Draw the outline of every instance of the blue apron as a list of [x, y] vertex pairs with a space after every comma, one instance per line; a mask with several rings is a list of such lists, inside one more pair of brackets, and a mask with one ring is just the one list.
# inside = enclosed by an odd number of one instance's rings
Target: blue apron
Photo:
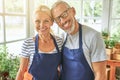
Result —
[[57, 70], [58, 66], [60, 63], [61, 57], [61, 53], [60, 55], [59, 50], [56, 42], [53, 36], [51, 34], [52, 37], [57, 50], [57, 53], [48, 54], [46, 53], [38, 53], [38, 43], [39, 45], [38, 40], [39, 38], [37, 34], [35, 41], [35, 52], [32, 63], [29, 69], [29, 74], [30, 72], [33, 76], [33, 80], [58, 80], [58, 74]]
[[82, 47], [82, 27], [79, 23], [79, 49], [67, 49], [69, 48], [65, 47], [65, 44], [67, 40], [67, 37], [63, 46], [62, 59], [63, 57], [62, 61], [63, 59], [62, 63], [62, 67], [61, 80], [94, 80], [94, 76], [93, 72], [90, 67], [84, 55]]

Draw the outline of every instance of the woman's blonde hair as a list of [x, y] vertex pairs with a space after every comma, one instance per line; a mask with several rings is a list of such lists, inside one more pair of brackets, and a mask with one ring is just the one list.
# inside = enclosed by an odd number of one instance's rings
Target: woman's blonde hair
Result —
[[52, 17], [50, 8], [45, 5], [41, 5], [37, 7], [34, 12], [34, 15], [39, 12], [43, 12], [50, 16], [50, 17], [53, 22], [53, 17]]

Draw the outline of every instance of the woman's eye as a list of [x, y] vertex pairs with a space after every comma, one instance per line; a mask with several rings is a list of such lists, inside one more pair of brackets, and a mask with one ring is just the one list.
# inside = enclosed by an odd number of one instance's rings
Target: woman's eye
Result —
[[35, 23], [40, 23], [40, 21], [38, 20], [36, 20]]
[[47, 20], [43, 21], [46, 22], [50, 22]]

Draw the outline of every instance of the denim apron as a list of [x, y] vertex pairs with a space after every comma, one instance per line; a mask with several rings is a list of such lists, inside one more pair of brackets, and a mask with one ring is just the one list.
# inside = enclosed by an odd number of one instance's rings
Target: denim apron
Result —
[[58, 66], [60, 63], [61, 57], [61, 53], [60, 55], [59, 50], [56, 42], [53, 36], [51, 35], [53, 39], [55, 46], [57, 50], [57, 53], [48, 54], [46, 53], [38, 53], [38, 43], [39, 45], [38, 41], [39, 39], [38, 35], [36, 35], [35, 44], [35, 52], [32, 63], [29, 69], [29, 73], [31, 73], [33, 77], [33, 80], [58, 80], [58, 74], [57, 70]]
[[63, 46], [62, 59], [63, 57], [62, 61], [63, 59], [62, 63], [62, 67], [61, 80], [94, 80], [94, 76], [93, 72], [90, 67], [84, 55], [82, 47], [82, 27], [79, 23], [79, 49], [67, 49], [69, 48], [65, 47], [65, 44], [67, 40], [67, 37], [66, 39], [64, 44], [63, 45]]

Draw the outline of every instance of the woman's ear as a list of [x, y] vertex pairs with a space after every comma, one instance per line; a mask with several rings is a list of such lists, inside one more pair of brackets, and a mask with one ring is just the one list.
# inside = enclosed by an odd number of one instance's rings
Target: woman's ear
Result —
[[74, 7], [71, 8], [71, 10], [74, 17], [76, 14], [76, 12]]
[[52, 19], [51, 22], [51, 27], [53, 25], [54, 21]]

